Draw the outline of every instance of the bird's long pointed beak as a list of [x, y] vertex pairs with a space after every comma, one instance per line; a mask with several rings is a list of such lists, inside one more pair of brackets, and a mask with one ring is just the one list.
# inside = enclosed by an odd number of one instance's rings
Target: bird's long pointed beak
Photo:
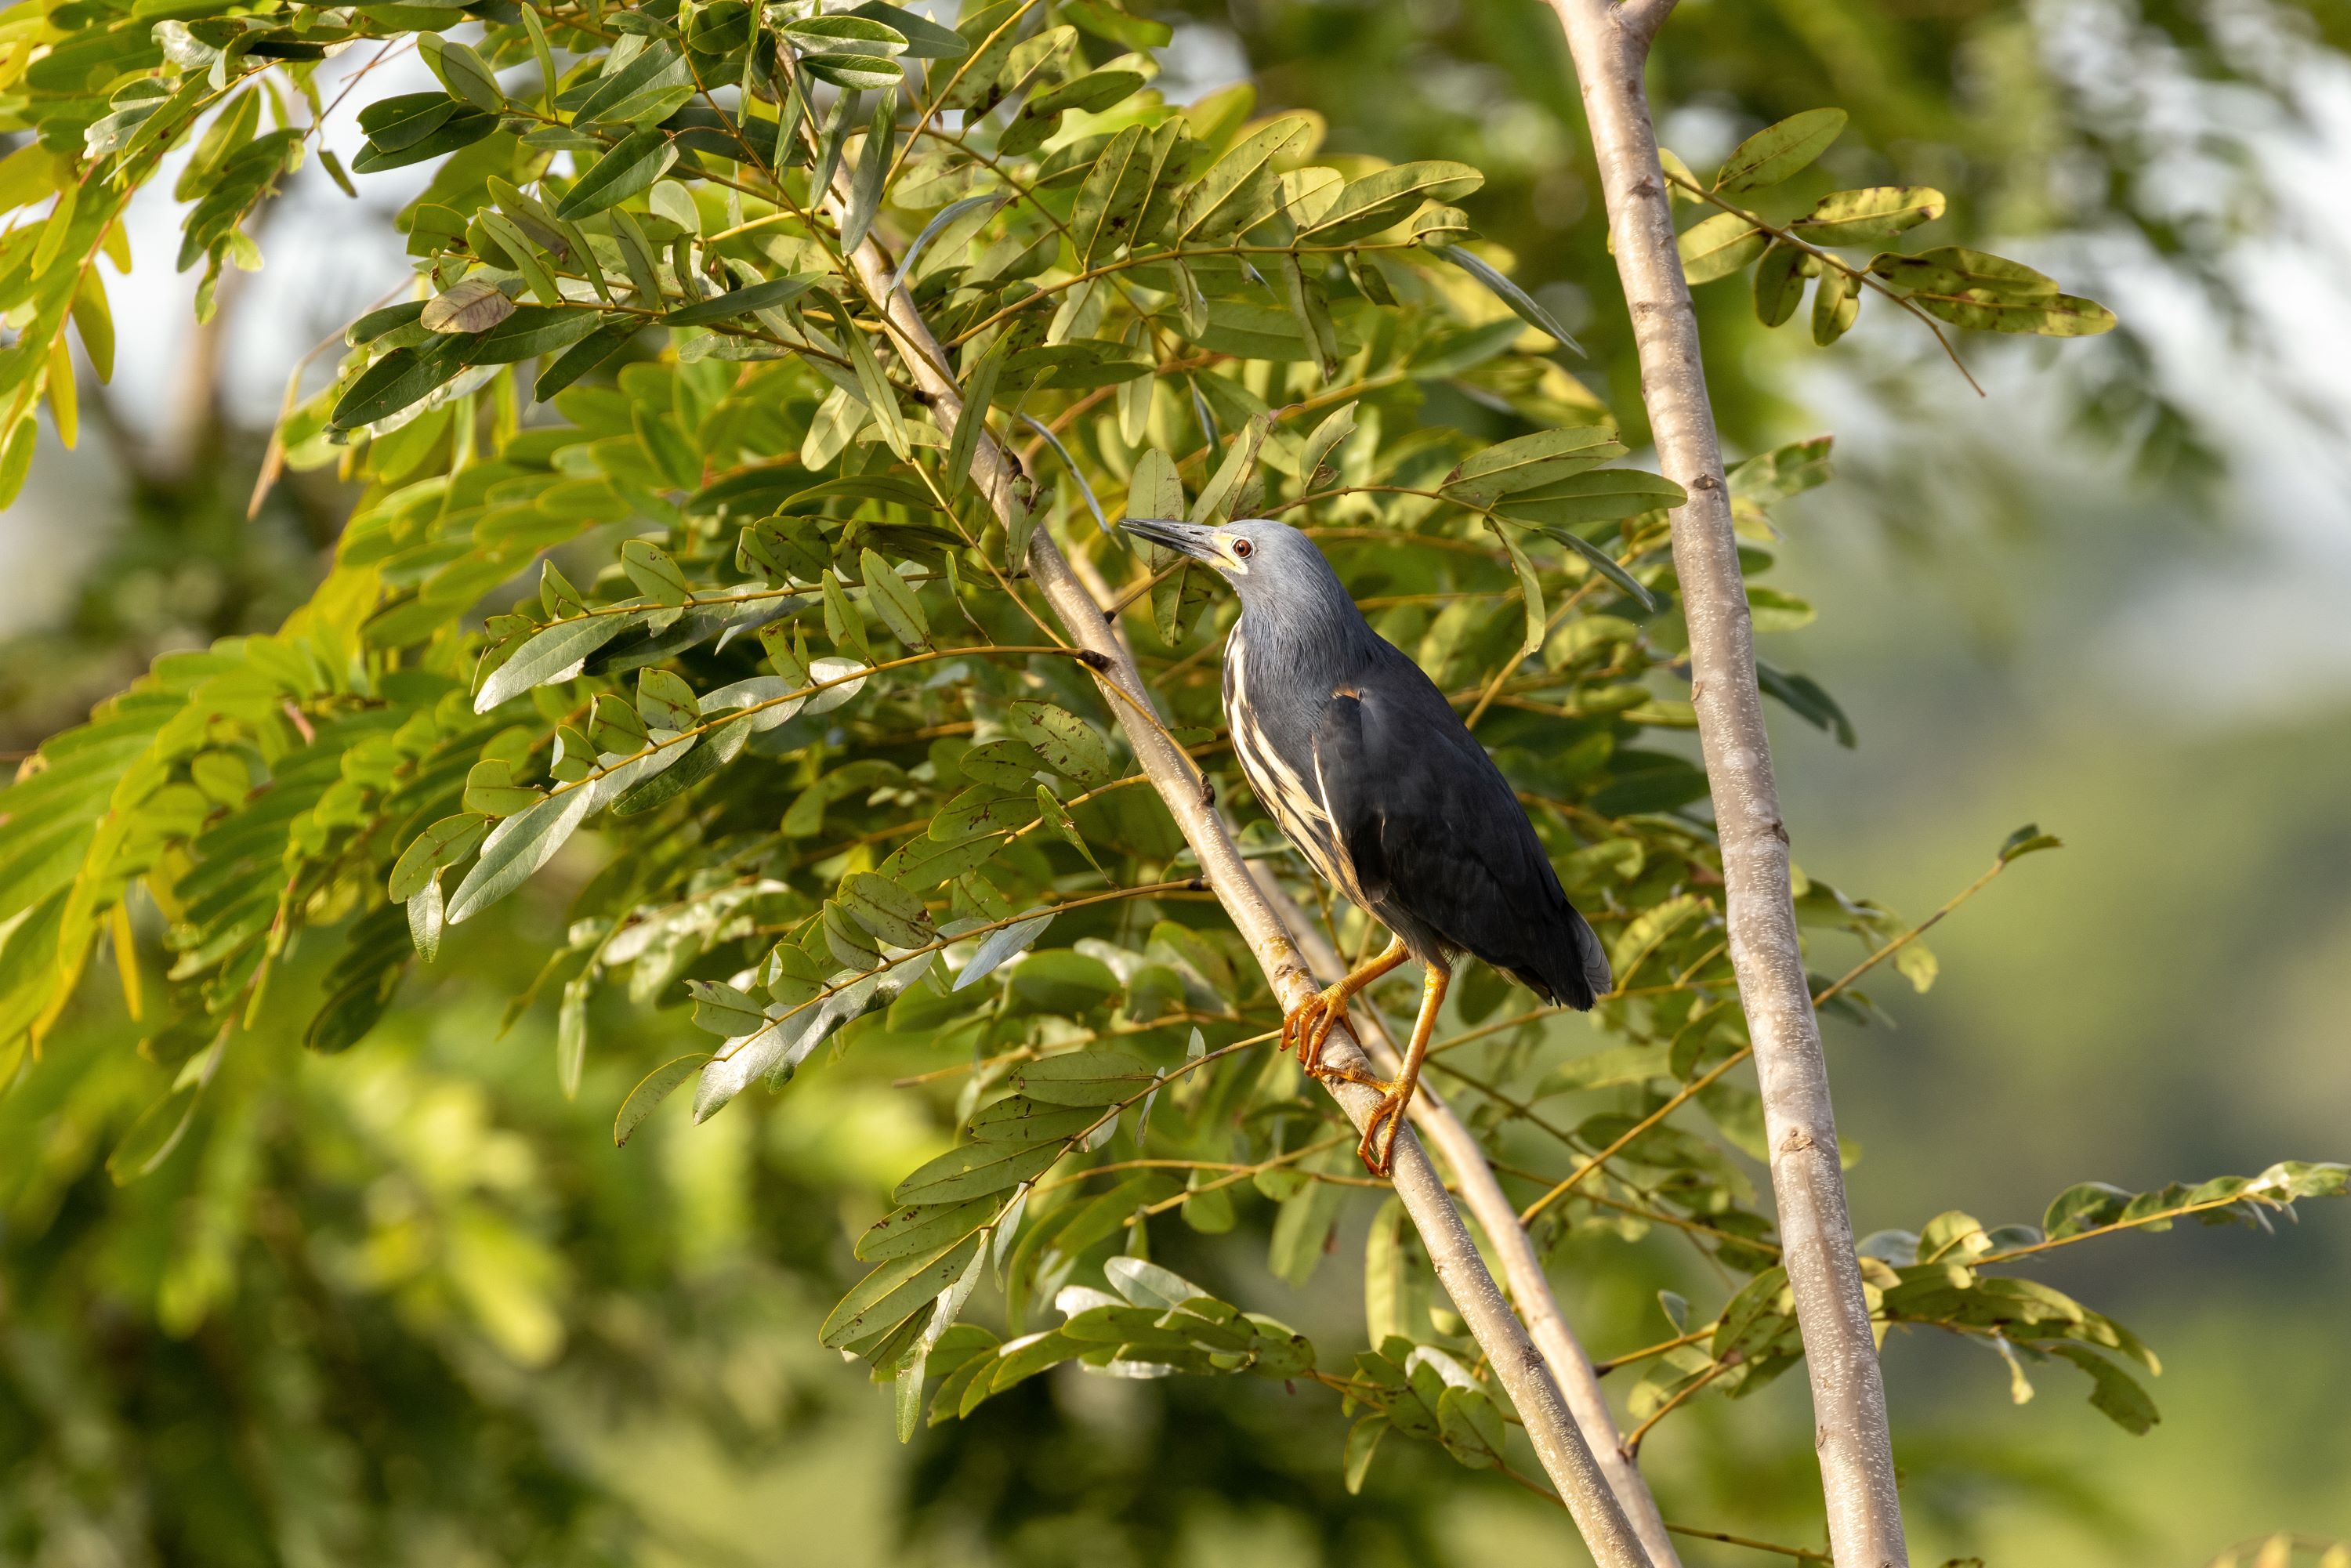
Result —
[[1197, 559], [1213, 560], [1217, 558], [1212, 529], [1178, 519], [1123, 518], [1122, 527], [1127, 532]]

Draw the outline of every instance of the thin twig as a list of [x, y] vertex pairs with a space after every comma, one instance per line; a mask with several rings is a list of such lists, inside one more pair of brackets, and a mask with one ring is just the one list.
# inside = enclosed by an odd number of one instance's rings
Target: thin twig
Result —
[[1708, 1540], [1784, 1556], [1802, 1561], [1827, 1563], [1832, 1561], [1830, 1552], [1790, 1546], [1722, 1531], [1675, 1524], [1668, 1521], [1666, 1528], [1677, 1534], [1697, 1539]]

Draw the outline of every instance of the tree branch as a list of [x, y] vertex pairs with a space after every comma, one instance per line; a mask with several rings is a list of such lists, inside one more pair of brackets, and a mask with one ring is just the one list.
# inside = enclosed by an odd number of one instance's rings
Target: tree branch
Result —
[[[1500, 1261], [1510, 1293], [1620, 1503], [1656, 1568], [1679, 1568], [1679, 1559], [1646, 1480], [1627, 1453], [1592, 1363], [1560, 1307], [1541, 1259], [1472, 1132], [1425, 1080], [1409, 1108], [1412, 1121], [1453, 1174], [1453, 1185]], [[1315, 969], [1334, 975], [1343, 971], [1339, 956], [1319, 926], [1301, 911], [1261, 864], [1253, 867], [1259, 884], [1299, 936], [1301, 948]], [[1364, 1043], [1382, 1074], [1400, 1071], [1400, 1059], [1385, 1020], [1364, 995], [1351, 1006], [1351, 1015], [1365, 1024]]]
[[[1425, 1151], [1407, 1129], [1395, 1149], [1394, 1185], [1444, 1285], [1491, 1365], [1597, 1563], [1604, 1568], [1649, 1568], [1650, 1563], [1538, 1351], [1501, 1296]], [[1044, 525], [1031, 534], [1027, 566], [1071, 640], [1105, 656], [1110, 667], [1095, 672], [1096, 681], [1121, 698], [1111, 705], [1136, 757], [1199, 860], [1201, 871], [1257, 958], [1281, 1005], [1295, 1008], [1313, 991], [1313, 981], [1288, 930], [1250, 878], [1221, 819], [1197, 789], [1190, 762], [1161, 725], [1141, 721], [1155, 711], [1133, 658]], [[893, 342], [924, 390], [942, 427], [952, 429], [964, 407], [949, 362], [905, 290], [892, 288], [886, 259], [870, 238], [850, 258], [866, 291], [884, 305]], [[1015, 513], [1017, 469], [983, 429], [968, 480], [1004, 518]], [[1332, 1093], [1359, 1129], [1380, 1097], [1362, 1084], [1332, 1084]], [[1364, 1071], [1370, 1066], [1351, 1033], [1334, 1032], [1325, 1058], [1334, 1067]]]
[[1791, 891], [1788, 836], [1780, 811], [1754, 661], [1752, 633], [1694, 313], [1676, 246], [1670, 200], [1644, 87], [1648, 32], [1666, 7], [1651, 0], [1620, 8], [1609, 0], [1550, 0], [1562, 23], [1580, 82], [1643, 372], [1644, 397], [1664, 474], [1685, 486], [1689, 500], [1672, 515], [1673, 551], [1690, 639], [1693, 695], [1723, 859], [1729, 946], [1759, 1068], [1780, 1224], [1811, 1383], [1832, 1550], [1837, 1562], [1856, 1568], [1907, 1568], [1881, 1374], [1854, 1248], [1823, 1049], [1800, 948]]
[[1619, 23], [1626, 32], [1638, 40], [1645, 51], [1649, 41], [1653, 39], [1675, 7], [1677, 0], [1624, 0], [1618, 7]]

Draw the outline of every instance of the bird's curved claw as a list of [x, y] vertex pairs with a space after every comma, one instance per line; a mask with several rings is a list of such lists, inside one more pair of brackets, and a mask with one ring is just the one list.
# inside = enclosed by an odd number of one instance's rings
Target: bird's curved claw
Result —
[[[1394, 1150], [1413, 1091], [1409, 1084], [1377, 1084], [1384, 1092], [1383, 1098], [1364, 1124], [1357, 1153], [1370, 1175], [1384, 1179], [1391, 1176]], [[1385, 1138], [1379, 1136], [1384, 1127]]]
[[[1364, 1138], [1354, 1145], [1354, 1155], [1364, 1162], [1364, 1168], [1384, 1179], [1396, 1162], [1396, 1133], [1404, 1130], [1404, 1109], [1413, 1098], [1413, 1091], [1398, 1085], [1392, 1089], [1382, 1084], [1387, 1091], [1364, 1124]], [[1382, 1126], [1387, 1129], [1387, 1138], [1379, 1138]]]
[[1284, 1016], [1278, 1048], [1285, 1051], [1296, 1044], [1301, 1068], [1311, 1076], [1322, 1076], [1322, 1057], [1330, 1034], [1338, 1024], [1347, 1019], [1347, 991], [1338, 984], [1319, 990]]

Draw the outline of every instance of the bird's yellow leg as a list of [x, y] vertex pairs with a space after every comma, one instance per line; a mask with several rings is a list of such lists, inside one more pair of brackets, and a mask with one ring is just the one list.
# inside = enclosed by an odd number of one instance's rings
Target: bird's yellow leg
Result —
[[1301, 1064], [1309, 1074], [1320, 1076], [1322, 1050], [1332, 1029], [1346, 1017], [1346, 1003], [1355, 995], [1405, 962], [1409, 954], [1402, 939], [1394, 937], [1381, 953], [1332, 985], [1314, 994], [1284, 1017], [1279, 1048], [1287, 1051], [1294, 1041], [1298, 1047]]
[[1394, 1147], [1413, 1094], [1450, 980], [1450, 966], [1431, 965], [1425, 975], [1423, 1001], [1398, 1079], [1392, 1084], [1378, 1084], [1385, 1092], [1364, 1127], [1358, 1153], [1370, 1173], [1384, 1177], [1390, 1174]]

